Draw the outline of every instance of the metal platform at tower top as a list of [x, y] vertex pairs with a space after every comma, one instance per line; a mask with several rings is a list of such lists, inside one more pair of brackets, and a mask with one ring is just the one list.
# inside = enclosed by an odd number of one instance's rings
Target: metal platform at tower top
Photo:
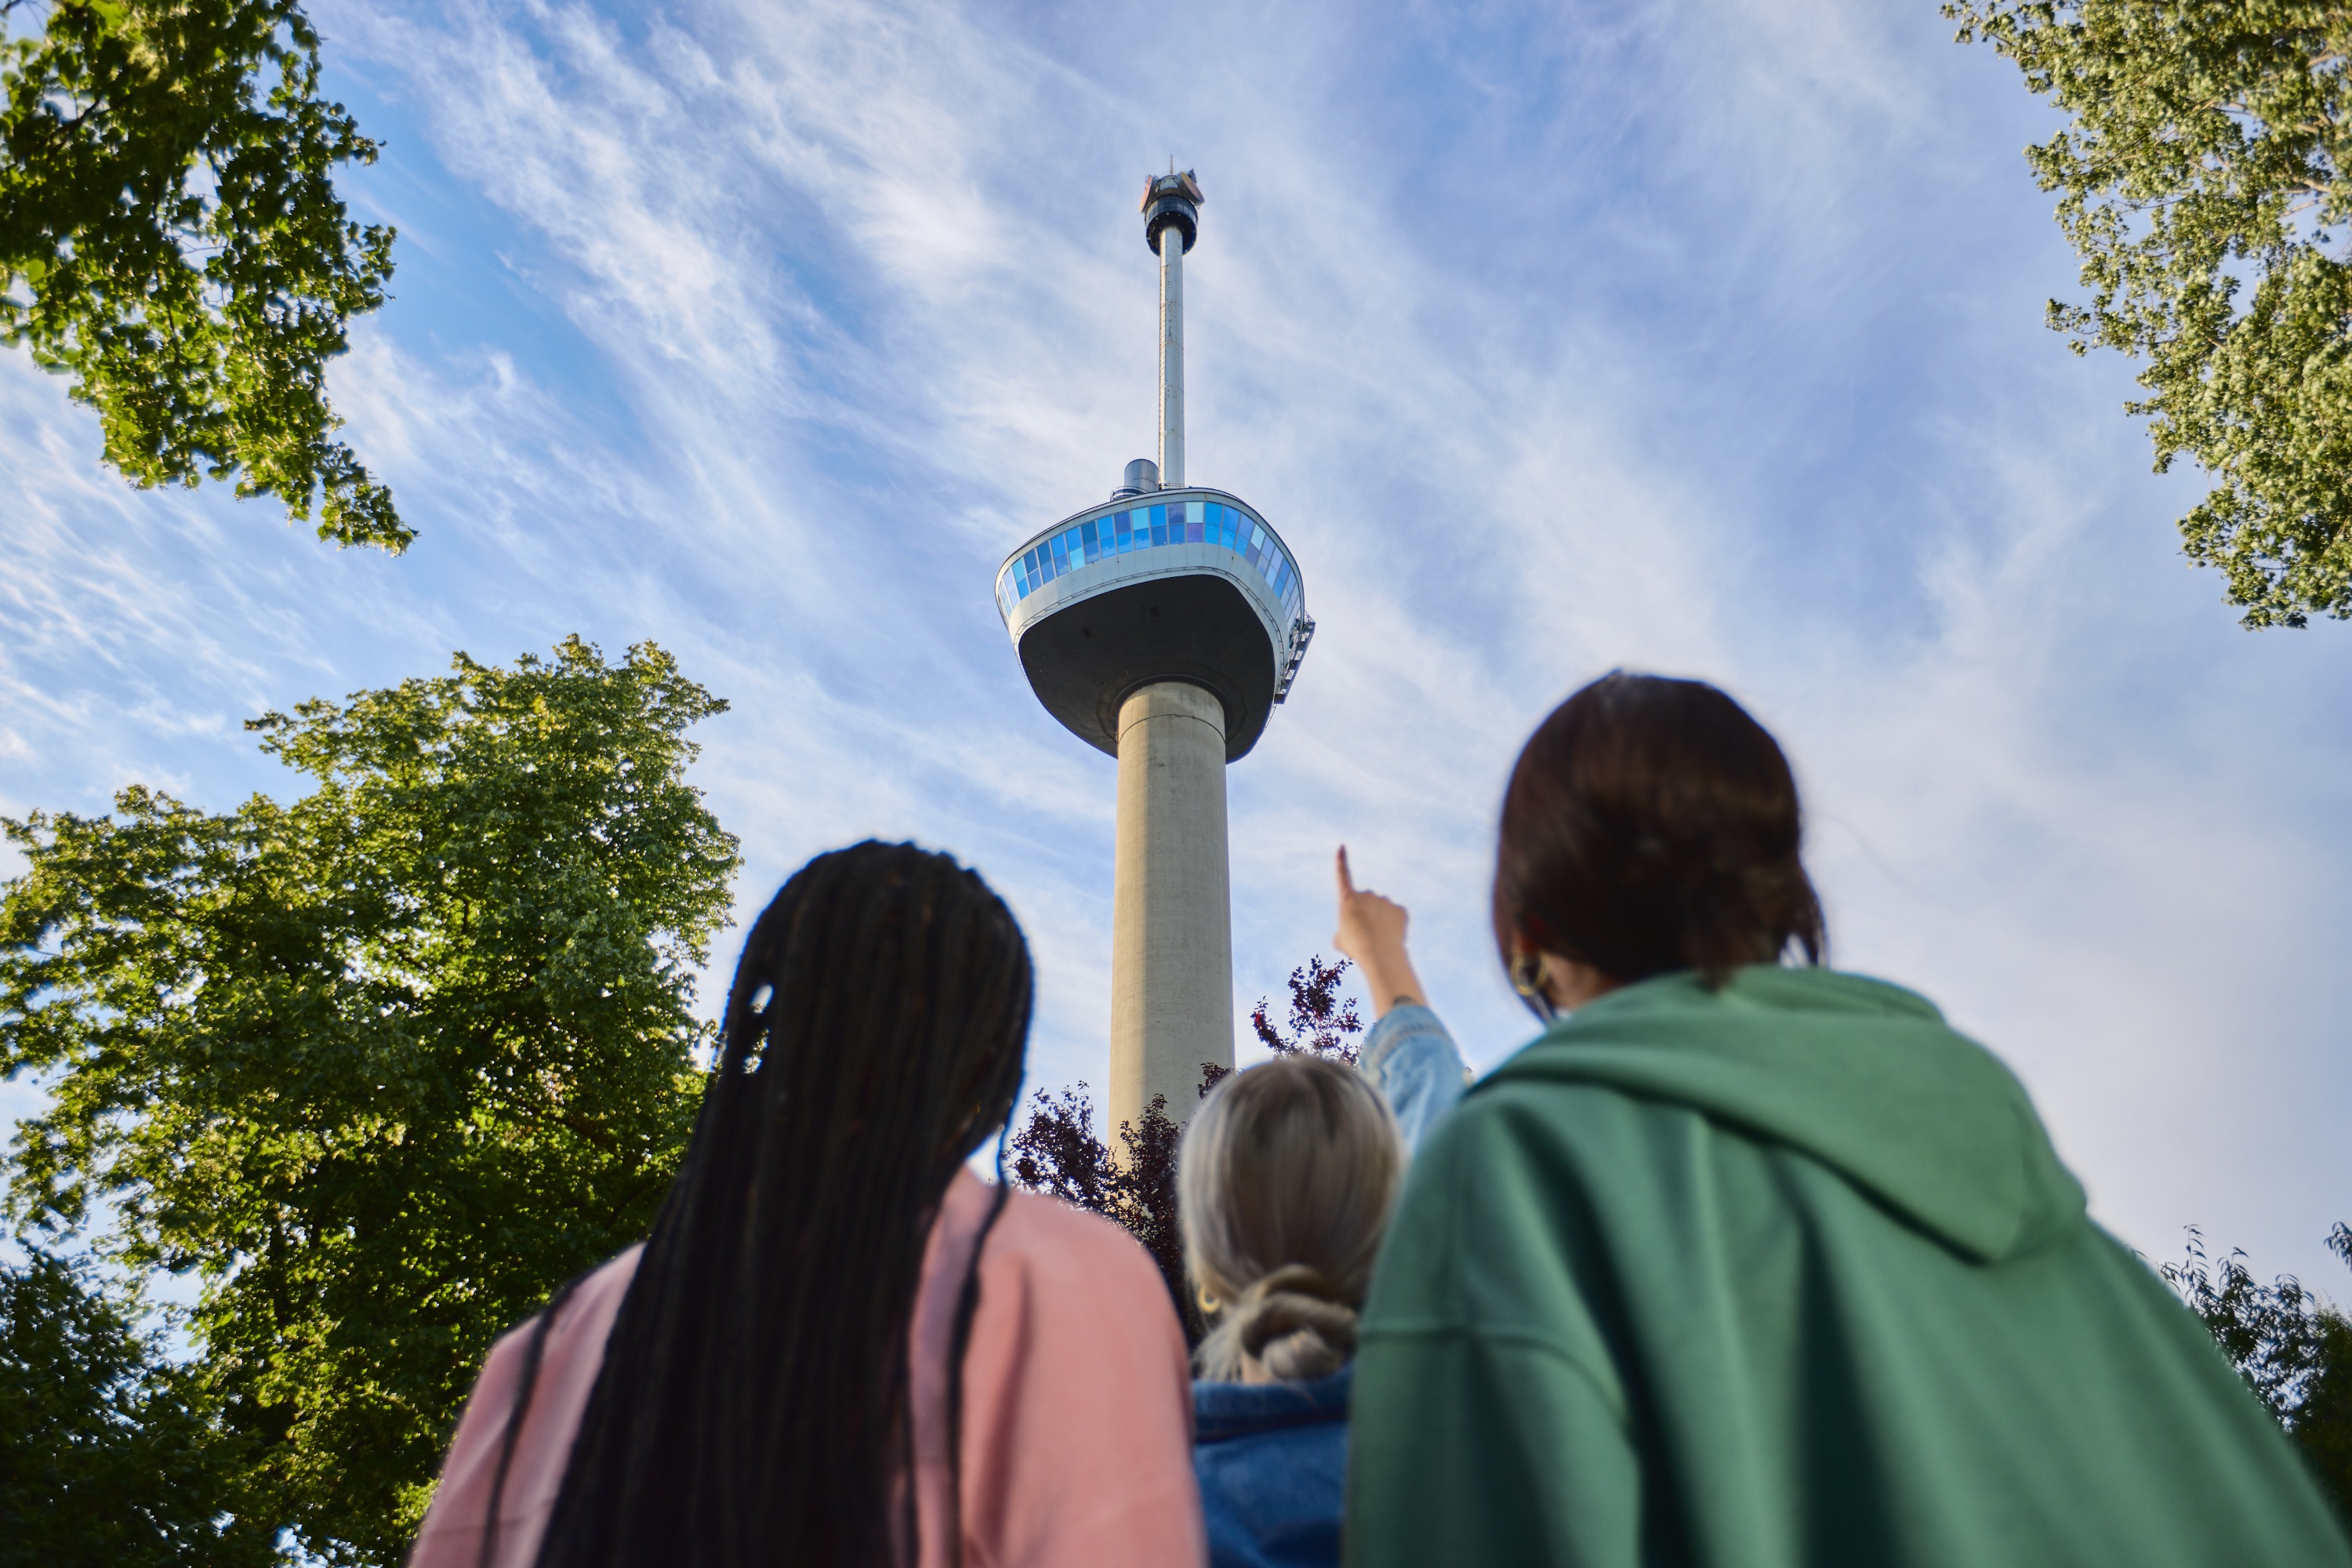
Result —
[[[996, 580], [999, 608], [1040, 701], [1075, 734], [1115, 756], [1118, 708], [1129, 693], [1156, 680], [1182, 679], [1216, 694], [1225, 710], [1228, 762], [1246, 754], [1287, 692], [1314, 629], [1296, 559], [1273, 528], [1236, 496], [1202, 486], [1173, 490], [1129, 491], [1062, 521], [1027, 542], [1003, 563]], [[1065, 626], [1064, 613], [1088, 606]]]

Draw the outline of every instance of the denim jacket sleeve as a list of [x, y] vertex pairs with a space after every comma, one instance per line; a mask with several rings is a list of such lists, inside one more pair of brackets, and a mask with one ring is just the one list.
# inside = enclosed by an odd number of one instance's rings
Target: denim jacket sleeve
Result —
[[1433, 1010], [1422, 1005], [1395, 1006], [1373, 1024], [1360, 1050], [1359, 1068], [1384, 1095], [1397, 1117], [1409, 1153], [1461, 1098], [1472, 1078], [1449, 1031]]

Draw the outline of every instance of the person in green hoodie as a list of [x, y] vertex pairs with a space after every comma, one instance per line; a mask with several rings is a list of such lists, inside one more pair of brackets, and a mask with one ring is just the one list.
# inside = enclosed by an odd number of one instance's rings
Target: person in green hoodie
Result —
[[1492, 913], [1504, 965], [1549, 1027], [1471, 1088], [1405, 955], [1403, 910], [1342, 880], [1341, 938], [1384, 1013], [1364, 1060], [1376, 1079], [1406, 1090], [1399, 1118], [1421, 1141], [1364, 1311], [1353, 1399], [1345, 1558], [1357, 1568], [1442, 1564], [1781, 1565], [2352, 1564], [2342, 1530], [2285, 1437], [2148, 1264], [2096, 1226], [2016, 1078], [1909, 990], [1821, 967], [1826, 935], [1800, 855], [1799, 797], [1780, 748], [1735, 701], [1705, 683], [1615, 673], [1579, 691], [1544, 721], [1517, 762], [1503, 805]]

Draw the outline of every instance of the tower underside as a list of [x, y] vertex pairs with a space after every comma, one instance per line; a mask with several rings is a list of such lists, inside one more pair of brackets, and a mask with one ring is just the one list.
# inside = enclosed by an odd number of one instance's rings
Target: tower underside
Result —
[[1221, 703], [1222, 763], [1245, 755], [1262, 733], [1274, 703], [1279, 665], [1261, 616], [1231, 582], [1222, 576], [1202, 574], [1150, 578], [1097, 594], [1030, 626], [1020, 639], [1020, 657], [1038, 700], [1063, 725], [1104, 752], [1118, 754], [1121, 709], [1131, 694], [1158, 681], [1176, 679], [1202, 688]]

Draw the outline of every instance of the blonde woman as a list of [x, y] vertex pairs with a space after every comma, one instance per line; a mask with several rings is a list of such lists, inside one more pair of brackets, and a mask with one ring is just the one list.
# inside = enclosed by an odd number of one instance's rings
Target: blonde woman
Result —
[[1212, 1329], [1195, 1354], [1195, 1461], [1208, 1531], [1212, 1568], [1335, 1568], [1339, 1564], [1349, 1386], [1358, 1319], [1406, 1159], [1395, 1120], [1381, 1094], [1351, 1068], [1320, 1058], [1293, 1055], [1226, 1078], [1207, 1098], [1186, 1129], [1179, 1157], [1179, 1198], [1189, 1268]]

